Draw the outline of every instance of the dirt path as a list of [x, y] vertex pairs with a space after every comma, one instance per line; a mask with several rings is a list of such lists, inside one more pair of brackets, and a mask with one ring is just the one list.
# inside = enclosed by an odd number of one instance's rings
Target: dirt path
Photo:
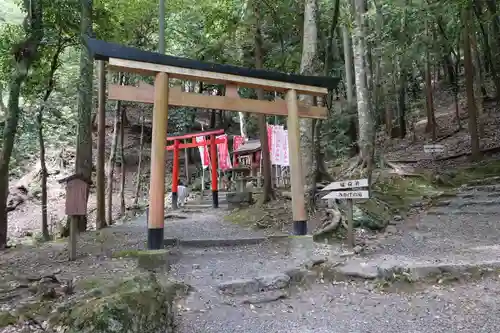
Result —
[[[283, 332], [449, 332], [451, 327], [458, 332], [497, 332], [500, 328], [500, 319], [490, 314], [500, 311], [500, 276], [492, 274], [473, 280], [450, 284], [437, 283], [423, 284], [398, 291], [381, 288], [379, 280], [329, 280], [309, 267], [310, 263], [327, 259], [342, 266], [352, 262], [366, 261], [387, 262], [387, 258], [398, 259], [398, 264], [419, 262], [452, 264], [465, 261], [471, 263], [500, 259], [500, 249], [497, 245], [500, 229], [496, 226], [500, 210], [495, 204], [498, 197], [495, 186], [465, 188], [457, 197], [441, 203], [410, 227], [392, 225], [396, 230], [394, 237], [386, 238], [376, 251], [360, 256], [347, 257], [340, 246], [312, 245], [309, 238], [284, 237], [271, 238], [265, 232], [225, 221], [223, 210], [205, 209], [188, 213], [180, 211], [170, 215], [165, 222], [165, 238], [185, 241], [177, 248], [179, 255], [168, 275], [191, 285], [194, 291], [178, 303], [178, 328], [180, 333]], [[146, 239], [146, 216], [140, 216], [126, 224], [114, 226], [97, 233], [86, 233], [81, 237], [78, 251], [81, 257], [76, 261], [68, 264], [66, 243], [47, 243], [34, 248], [27, 247], [6, 251], [0, 258], [1, 282], [10, 281], [20, 275], [39, 274], [55, 271], [59, 279], [73, 279], [77, 288], [82, 288], [80, 282], [93, 278], [108, 278], [125, 277], [137, 271], [136, 260], [116, 256], [119, 252], [144, 248]], [[257, 244], [243, 245], [236, 241], [249, 238], [258, 239]], [[207, 240], [221, 241], [225, 246], [220, 246]]]
[[[221, 297], [220, 286], [229, 279], [238, 284], [250, 283], [249, 277], [264, 277], [277, 280], [282, 272], [308, 258], [304, 252], [293, 252], [286, 246], [271, 244], [236, 249], [214, 249], [191, 253], [175, 266], [174, 275], [191, 283], [197, 289], [182, 305], [183, 312], [179, 315], [179, 328], [182, 333], [241, 332], [340, 332], [449, 332], [451, 328], [458, 332], [494, 332], [500, 328], [500, 319], [490, 315], [500, 310], [500, 277], [495, 269], [477, 279], [459, 279], [451, 284], [435, 279], [416, 284], [408, 283], [406, 289], [391, 291], [380, 287], [381, 281], [374, 279], [376, 275], [361, 280], [336, 281], [332, 283], [319, 278], [305, 287], [276, 288], [283, 292], [268, 295], [270, 291], [259, 291], [250, 296]], [[447, 267], [453, 274], [462, 273], [468, 276], [469, 272], [451, 269], [463, 265], [468, 268], [489, 263], [500, 263], [500, 229], [498, 225], [500, 210], [498, 203], [499, 186], [476, 186], [462, 189], [455, 198], [444, 200], [436, 207], [420, 217], [416, 224], [393, 226], [394, 235], [382, 241], [377, 250], [360, 257], [355, 256], [343, 261], [342, 265], [375, 263], [376, 267], [433, 265], [437, 267]], [[261, 295], [262, 303], [250, 301], [257, 293]], [[350, 265], [350, 271], [356, 273], [357, 268]]]

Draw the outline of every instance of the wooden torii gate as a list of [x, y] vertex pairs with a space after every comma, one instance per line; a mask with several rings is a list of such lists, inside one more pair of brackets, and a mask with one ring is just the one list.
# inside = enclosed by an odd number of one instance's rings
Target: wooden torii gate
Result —
[[[107, 61], [109, 70], [134, 73], [151, 76], [155, 76], [154, 86], [143, 84], [138, 87], [109, 85], [108, 90], [109, 99], [149, 103], [154, 103], [153, 113], [148, 231], [148, 249], [159, 249], [163, 247], [164, 224], [165, 166], [165, 145], [167, 133], [168, 105], [191, 107], [288, 116], [288, 127], [292, 196], [292, 210], [295, 234], [302, 235], [307, 234], [307, 214], [305, 210], [304, 185], [300, 148], [299, 117], [326, 119], [327, 109], [323, 107], [308, 106], [297, 101], [297, 94], [324, 96], [337, 85], [339, 79], [327, 77], [303, 76], [217, 64], [201, 62], [189, 59], [164, 55], [94, 39], [86, 38], [86, 44], [96, 60]], [[226, 96], [209, 96], [181, 91], [179, 87], [169, 88], [169, 82], [171, 78], [206, 82], [226, 85]], [[267, 101], [238, 98], [237, 87], [258, 88], [270, 91], [287, 93], [285, 100]]]

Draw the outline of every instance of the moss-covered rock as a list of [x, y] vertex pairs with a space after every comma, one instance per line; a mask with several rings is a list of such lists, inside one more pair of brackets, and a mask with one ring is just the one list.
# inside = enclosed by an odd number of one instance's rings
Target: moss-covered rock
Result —
[[169, 333], [174, 331], [174, 315], [173, 302], [179, 290], [186, 287], [175, 282], [160, 283], [154, 275], [139, 275], [131, 279], [123, 281], [117, 284], [111, 284], [91, 291], [84, 297], [60, 307], [49, 321], [51, 326], [61, 328], [64, 333]]
[[174, 254], [172, 254], [170, 250], [166, 249], [159, 249], [161, 250], [156, 250], [140, 251], [137, 256], [138, 262], [138, 267], [142, 269], [148, 270], [163, 271], [169, 271], [171, 263], [172, 263]]
[[8, 326], [16, 324], [18, 320], [18, 317], [11, 313], [12, 312], [4, 311], [0, 311], [0, 328], [8, 327]]
[[112, 257], [117, 258], [137, 258], [137, 263], [139, 268], [144, 269], [150, 271], [160, 271], [164, 272], [169, 271], [172, 263], [176, 261], [178, 253], [169, 249], [161, 249], [157, 250], [126, 250], [120, 251], [113, 253]]

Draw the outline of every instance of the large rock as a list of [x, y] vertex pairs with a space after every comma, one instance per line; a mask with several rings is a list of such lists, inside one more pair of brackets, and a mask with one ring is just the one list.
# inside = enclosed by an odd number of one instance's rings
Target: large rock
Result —
[[353, 215], [354, 227], [358, 228], [359, 227], [366, 228], [372, 230], [382, 230], [388, 225], [389, 221], [382, 216], [378, 216], [378, 215], [372, 212], [362, 209], [355, 204], [353, 207]]
[[231, 209], [248, 206], [252, 203], [252, 192], [230, 192], [226, 194], [226, 199], [229, 205], [230, 210]]
[[138, 267], [150, 271], [169, 271], [171, 264], [175, 262], [177, 259], [175, 255], [171, 250], [167, 249], [161, 249], [159, 250], [138, 251], [137, 257], [138, 261]]
[[160, 283], [154, 274], [136, 276], [131, 279], [112, 285], [92, 290], [82, 299], [80, 298], [57, 309], [56, 313], [49, 321], [52, 327], [58, 328], [61, 332], [70, 333], [169, 333], [174, 332], [174, 311], [173, 302], [179, 290], [187, 291], [187, 286], [173, 282]]

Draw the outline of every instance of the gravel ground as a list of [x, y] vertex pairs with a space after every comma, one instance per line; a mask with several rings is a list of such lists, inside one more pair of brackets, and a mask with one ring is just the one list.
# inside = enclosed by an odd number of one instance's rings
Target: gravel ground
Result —
[[257, 306], [243, 305], [236, 306], [222, 305], [203, 312], [190, 309], [179, 315], [179, 333], [222, 333], [226, 332], [277, 333], [300, 333], [313, 332], [317, 333], [374, 332], [414, 332], [428, 333], [432, 332], [491, 333], [500, 331], [500, 318], [496, 315], [500, 310], [500, 281], [496, 279], [489, 279], [466, 285], [431, 286], [417, 292], [395, 293], [383, 293], [379, 291], [370, 291], [362, 284], [316, 285], [288, 299]]
[[[266, 232], [252, 229], [242, 225], [238, 225], [224, 221], [224, 215], [225, 211], [208, 208], [201, 212], [187, 213], [177, 212], [172, 214], [185, 215], [186, 219], [167, 219], [165, 222], [165, 238], [192, 239], [229, 239], [238, 238], [261, 237], [266, 236]], [[147, 224], [146, 217], [142, 216], [132, 222], [131, 225], [140, 226], [146, 228]]]

